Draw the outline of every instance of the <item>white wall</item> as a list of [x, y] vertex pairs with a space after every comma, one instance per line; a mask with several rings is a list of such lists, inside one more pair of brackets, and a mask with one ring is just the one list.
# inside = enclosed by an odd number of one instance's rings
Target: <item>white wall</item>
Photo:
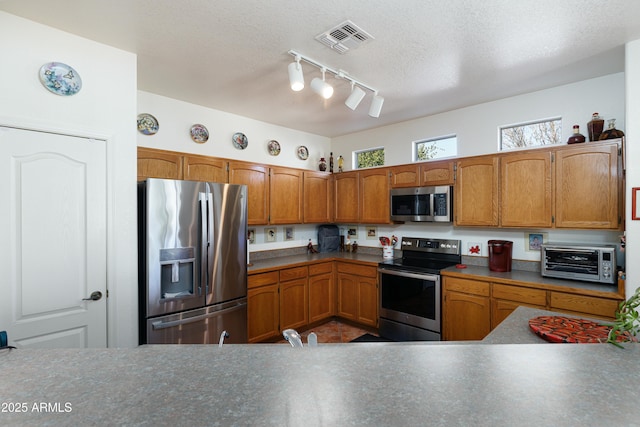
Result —
[[[499, 145], [499, 130], [501, 126], [560, 116], [563, 120], [563, 140], [568, 139], [574, 124], [578, 124], [583, 134], [587, 135], [586, 125], [595, 111], [606, 119], [615, 118], [617, 129], [625, 130], [625, 73], [618, 73], [602, 77], [491, 102], [339, 137], [331, 139], [334, 155], [343, 155], [345, 159], [345, 169], [351, 169], [351, 152], [379, 146], [385, 148], [385, 166], [412, 163], [412, 141], [452, 134], [458, 135], [458, 156], [466, 156], [496, 153]], [[378, 234], [417, 237], [452, 238], [462, 240], [463, 254], [471, 243], [481, 243], [482, 255], [487, 257], [487, 242], [491, 239], [513, 240], [513, 258], [524, 260], [539, 261], [539, 252], [526, 251], [525, 232], [546, 232], [549, 241], [563, 242], [618, 243], [620, 233], [611, 231], [559, 230], [529, 229], [525, 230], [503, 229], [482, 229], [455, 227], [448, 225], [428, 224], [414, 225], [378, 226]], [[364, 246], [376, 246], [376, 240], [367, 240], [364, 227], [359, 227], [360, 241]]]
[[[204, 107], [138, 90], [138, 113], [150, 113], [159, 121], [159, 131], [154, 135], [137, 134], [137, 142], [138, 146], [184, 152], [289, 167], [318, 170], [318, 161], [322, 155], [329, 156], [330, 142], [329, 138], [285, 128], [225, 112]], [[202, 124], [208, 129], [210, 136], [208, 141], [202, 144], [192, 141], [189, 131], [193, 124]], [[245, 133], [249, 141], [246, 149], [242, 150], [235, 148], [232, 142], [232, 135], [237, 132]], [[269, 155], [266, 144], [271, 140], [277, 140], [281, 147], [281, 153], [276, 156]], [[309, 153], [309, 160], [300, 160], [297, 156], [297, 146], [307, 146]]]
[[[108, 189], [108, 237], [107, 268], [109, 296], [108, 303], [108, 340], [111, 347], [131, 347], [137, 345], [137, 248], [136, 225], [136, 142], [135, 138], [136, 94], [136, 56], [132, 54], [65, 33], [0, 11], [0, 55], [2, 62], [0, 69], [0, 124], [89, 136], [103, 137], [107, 139]], [[83, 88], [78, 94], [68, 97], [54, 95], [42, 86], [38, 78], [38, 71], [43, 64], [53, 61], [63, 62], [75, 68], [82, 78]], [[0, 280], [0, 294], [9, 295], [8, 282]]]
[[638, 166], [640, 162], [640, 144], [636, 141], [640, 139], [640, 39], [626, 45], [626, 111], [628, 125], [626, 129], [626, 163], [627, 167], [626, 184], [626, 229], [627, 245], [626, 249], [627, 263], [626, 293], [628, 297], [640, 286], [640, 265], [636, 262], [640, 257], [640, 220], [631, 220], [631, 188], [640, 186], [640, 170]]

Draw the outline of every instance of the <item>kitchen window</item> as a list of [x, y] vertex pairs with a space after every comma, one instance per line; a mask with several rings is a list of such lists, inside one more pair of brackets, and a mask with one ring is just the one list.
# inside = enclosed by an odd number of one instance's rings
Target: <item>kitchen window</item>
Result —
[[455, 157], [457, 154], [457, 139], [456, 135], [451, 135], [447, 136], [414, 141], [413, 158], [414, 162], [450, 157]]
[[354, 152], [354, 169], [358, 169], [379, 166], [384, 166], [384, 148], [376, 148]]
[[523, 148], [556, 144], [560, 144], [562, 137], [562, 118], [554, 118], [552, 119], [538, 121], [506, 126], [500, 128], [500, 142], [499, 151], [519, 148]]

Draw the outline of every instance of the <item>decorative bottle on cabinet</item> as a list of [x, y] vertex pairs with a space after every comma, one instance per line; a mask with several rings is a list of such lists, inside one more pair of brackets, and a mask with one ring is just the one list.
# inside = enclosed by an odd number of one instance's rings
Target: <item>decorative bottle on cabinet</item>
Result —
[[603, 130], [604, 126], [604, 120], [599, 115], [596, 111], [592, 116], [592, 120], [587, 123], [587, 127], [588, 131], [589, 141], [598, 141]]
[[622, 138], [624, 136], [624, 132], [615, 128], [615, 119], [612, 119], [608, 120], [608, 128], [600, 135], [599, 140], [603, 140], [612, 139]]
[[319, 170], [322, 171], [326, 171], [327, 166], [326, 161], [324, 157], [321, 157], [319, 163]]
[[585, 139], [584, 135], [580, 134], [579, 127], [579, 125], [574, 125], [573, 128], [573, 132], [572, 136], [568, 139], [567, 143], [569, 144], [580, 143], [584, 143]]
[[333, 173], [334, 169], [334, 163], [333, 154], [334, 153], [330, 152], [329, 167], [329, 172]]

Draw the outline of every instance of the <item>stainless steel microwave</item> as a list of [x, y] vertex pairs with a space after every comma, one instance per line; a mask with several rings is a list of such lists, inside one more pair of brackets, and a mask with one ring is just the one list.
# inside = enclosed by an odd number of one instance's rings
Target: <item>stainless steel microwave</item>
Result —
[[392, 221], [431, 222], [452, 222], [453, 208], [453, 186], [431, 186], [429, 187], [416, 187], [392, 189], [390, 192], [390, 201], [391, 213], [390, 217]]
[[541, 246], [541, 271], [543, 276], [595, 282], [606, 284], [613, 284], [617, 283], [616, 245], [600, 245], [596, 244], [590, 245], [574, 244], [546, 243]]

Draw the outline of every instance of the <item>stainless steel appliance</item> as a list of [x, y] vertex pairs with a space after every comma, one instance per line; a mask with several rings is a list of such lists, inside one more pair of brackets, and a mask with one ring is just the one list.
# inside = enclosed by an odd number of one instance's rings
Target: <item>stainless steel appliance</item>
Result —
[[541, 271], [543, 276], [595, 282], [607, 284], [617, 284], [617, 270], [616, 245], [592, 244], [587, 245], [567, 243], [544, 243], [541, 247]]
[[400, 188], [390, 190], [391, 220], [396, 221], [429, 222], [451, 222], [453, 211], [453, 186], [432, 186], [430, 187], [422, 187]]
[[216, 183], [154, 179], [148, 179], [138, 184], [139, 204], [139, 271], [140, 343], [187, 343], [192, 344], [217, 343], [220, 337], [228, 337], [229, 343], [247, 343], [247, 186]]
[[379, 309], [379, 335], [396, 341], [415, 341], [419, 340], [436, 341], [441, 340], [441, 283], [440, 270], [461, 263], [460, 240], [455, 240], [403, 237], [401, 241], [402, 257], [381, 262], [378, 267], [380, 288]]

